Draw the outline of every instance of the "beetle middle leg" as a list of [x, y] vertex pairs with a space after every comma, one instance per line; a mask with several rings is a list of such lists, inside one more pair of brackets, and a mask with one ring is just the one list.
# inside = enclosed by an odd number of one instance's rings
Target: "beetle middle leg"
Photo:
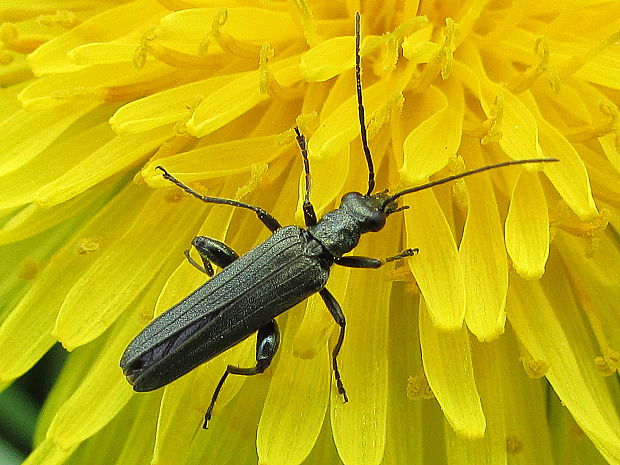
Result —
[[419, 252], [419, 249], [415, 248], [413, 249], [407, 249], [394, 256], [383, 259], [378, 259], [370, 257], [352, 256], [344, 256], [336, 258], [334, 262], [338, 265], [353, 268], [371, 268], [376, 269], [390, 262], [398, 260], [415, 255]]
[[203, 263], [203, 266], [197, 263], [189, 254], [189, 250], [185, 250], [184, 253], [189, 263], [210, 277], [214, 275], [214, 271], [211, 262], [220, 268], [224, 268], [236, 260], [239, 256], [233, 249], [223, 242], [204, 236], [196, 236], [190, 243], [195, 247], [199, 254]]
[[280, 338], [278, 327], [276, 322], [274, 319], [258, 330], [256, 348], [256, 358], [257, 362], [254, 367], [246, 368], [228, 365], [214, 392], [211, 402], [206, 412], [204, 420], [203, 428], [208, 430], [208, 423], [212, 416], [212, 412], [219, 393], [225, 381], [229, 374], [249, 376], [255, 375], [264, 372], [270, 365], [276, 353], [279, 346]]
[[201, 194], [177, 179], [161, 166], [156, 166], [156, 169], [162, 171], [163, 178], [171, 182], [179, 187], [189, 194], [206, 203], [211, 203], [229, 205], [235, 207], [243, 208], [254, 211], [261, 222], [272, 232], [274, 232], [282, 227], [281, 226], [277, 219], [265, 210], [261, 208], [242, 202], [236, 200], [221, 198], [205, 196]]
[[345, 331], [346, 321], [345, 316], [339, 304], [333, 295], [324, 287], [319, 293], [337, 324], [340, 326], [340, 330], [338, 340], [332, 352], [332, 365], [336, 382], [338, 393], [342, 395], [345, 403], [349, 401], [342, 381], [337, 362], [337, 357], [343, 344]]

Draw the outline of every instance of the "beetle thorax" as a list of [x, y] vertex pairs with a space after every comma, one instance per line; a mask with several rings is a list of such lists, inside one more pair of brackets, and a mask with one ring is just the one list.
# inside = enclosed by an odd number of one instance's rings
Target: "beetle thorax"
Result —
[[369, 232], [379, 231], [385, 225], [386, 215], [379, 208], [382, 202], [377, 196], [365, 196], [359, 193], [353, 192], [345, 195], [342, 200], [340, 207], [324, 215], [315, 226], [310, 227], [308, 231], [314, 237], [335, 257], [339, 257], [356, 247], [362, 234]]

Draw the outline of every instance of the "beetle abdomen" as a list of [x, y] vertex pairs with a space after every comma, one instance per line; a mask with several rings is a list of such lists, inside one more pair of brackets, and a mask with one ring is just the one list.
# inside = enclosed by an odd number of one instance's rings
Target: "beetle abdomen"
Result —
[[329, 276], [329, 264], [320, 257], [308, 253], [309, 242], [313, 240], [305, 230], [295, 226], [288, 226], [279, 230], [268, 239], [229, 265], [193, 293], [151, 322], [128, 346], [121, 360], [121, 366], [136, 391], [147, 391], [159, 388], [242, 341], [275, 317], [324, 287]]

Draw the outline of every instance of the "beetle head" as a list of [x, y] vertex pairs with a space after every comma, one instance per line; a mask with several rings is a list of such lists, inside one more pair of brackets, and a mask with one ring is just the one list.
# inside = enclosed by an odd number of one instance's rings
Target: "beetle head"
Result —
[[400, 210], [396, 202], [385, 202], [390, 198], [386, 190], [372, 195], [363, 195], [357, 192], [351, 192], [344, 195], [341, 202], [341, 208], [345, 209], [352, 216], [356, 219], [360, 227], [362, 233], [379, 231], [385, 226], [387, 216], [396, 211]]

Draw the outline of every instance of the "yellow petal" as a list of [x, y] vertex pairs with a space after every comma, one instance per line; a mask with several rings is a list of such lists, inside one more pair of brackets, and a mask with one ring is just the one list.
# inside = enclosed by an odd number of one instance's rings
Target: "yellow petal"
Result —
[[[301, 464], [312, 450], [321, 431], [329, 399], [331, 370], [331, 357], [325, 344], [315, 358], [303, 360], [295, 356], [292, 350], [293, 342], [291, 337], [285, 337], [282, 342], [277, 366], [273, 373], [267, 397], [265, 401], [258, 429], [257, 444], [259, 463], [289, 465]], [[286, 335], [292, 335], [302, 318], [300, 306], [288, 312], [286, 328]]]
[[[47, 185], [37, 193], [36, 202], [42, 206], [52, 206], [68, 200], [109, 177], [131, 165], [151, 151], [160, 146], [164, 141], [170, 137], [170, 128], [164, 127], [135, 135], [117, 136], [102, 144], [99, 139], [95, 149], [87, 155], [81, 154], [81, 161], [74, 164], [72, 168], [65, 172]], [[107, 133], [99, 137], [107, 136]]]
[[[323, 159], [321, 158], [312, 160], [310, 168], [312, 179], [312, 184], [311, 199], [318, 217], [334, 208], [334, 201], [338, 204], [340, 197], [344, 191], [347, 178], [345, 174], [349, 171], [349, 166], [351, 154], [348, 145], [341, 154], [331, 159]], [[303, 173], [300, 176], [298, 203], [297, 211], [302, 211], [305, 194], [305, 177]], [[352, 157], [359, 161], [363, 160], [363, 155], [361, 150], [354, 150]]]
[[[186, 125], [188, 132], [196, 137], [202, 137], [209, 134], [244, 114], [262, 102], [270, 98], [269, 89], [269, 82], [267, 91], [261, 90], [263, 80], [265, 76], [262, 69], [245, 73], [232, 79], [228, 84], [222, 86], [205, 96], [192, 115]], [[290, 86], [302, 77], [298, 71], [299, 63], [299, 55], [269, 64], [268, 71], [275, 80], [277, 85]]]
[[434, 325], [443, 330], [452, 330], [460, 328], [465, 314], [465, 287], [462, 266], [451, 229], [433, 193], [428, 190], [416, 193], [408, 202], [413, 206], [404, 212], [406, 228], [406, 245], [411, 248], [417, 247], [421, 250], [418, 255], [409, 259], [407, 263], [411, 269], [426, 302], [430, 316]]
[[537, 174], [521, 171], [513, 189], [505, 226], [506, 249], [518, 274], [527, 279], [539, 279], [544, 272], [549, 252], [549, 217], [545, 197]]
[[133, 43], [127, 43], [125, 44], [104, 42], [106, 43], [90, 43], [79, 46], [71, 50], [68, 55], [72, 62], [78, 65], [90, 65], [107, 64], [123, 62], [131, 62], [135, 56], [137, 44]]
[[[99, 356], [94, 362], [89, 373], [72, 395], [58, 410], [47, 432], [47, 438], [59, 444], [64, 448], [72, 447], [90, 437], [111, 421], [114, 417], [129, 400], [133, 394], [131, 387], [127, 382], [118, 366], [118, 362], [130, 338], [135, 335], [140, 328], [140, 321], [136, 318], [128, 318], [113, 327], [115, 332], [107, 342]], [[91, 401], [98, 398], [98, 402]]]
[[[389, 369], [388, 398], [388, 420], [385, 452], [383, 464], [425, 463], [423, 457], [430, 463], [441, 463], [428, 456], [420, 445], [422, 438], [413, 431], [424, 431], [425, 438], [427, 432], [433, 437], [429, 421], [433, 416], [438, 424], [442, 416], [436, 402], [413, 401], [402, 393], [408, 376], [422, 372], [421, 354], [418, 337], [411, 337], [419, 332], [418, 316], [419, 296], [406, 291], [404, 286], [396, 284], [392, 288], [390, 312], [388, 354]], [[432, 415], [428, 415], [426, 408], [431, 405], [437, 411]]]
[[[618, 112], [617, 103], [610, 101], [608, 97], [596, 87], [585, 82], [577, 81], [572, 81], [570, 87], [566, 85], [568, 93], [576, 89], [580, 98], [579, 104], [584, 105], [584, 101], [589, 103], [589, 111], [581, 119], [588, 122], [591, 126], [591, 138], [594, 138], [597, 132], [601, 130], [596, 127], [602, 124], [608, 126], [598, 138], [601, 147], [605, 155], [614, 168], [616, 172], [620, 172], [620, 154], [617, 142], [617, 129], [614, 129], [614, 122], [620, 116]], [[579, 153], [589, 162], [598, 157], [598, 152], [595, 157], [585, 156], [582, 150], [590, 150], [590, 147], [580, 147]]]
[[28, 56], [28, 61], [33, 71], [37, 75], [73, 72], [84, 68], [72, 62], [67, 54], [74, 48], [87, 43], [96, 42], [112, 41], [130, 33], [136, 35], [136, 25], [141, 25], [145, 28], [167, 11], [159, 4], [148, 0], [138, 0], [107, 9], [72, 28], [62, 34], [38, 47], [35, 51]]
[[[83, 131], [52, 145], [27, 163], [5, 177], [0, 184], [0, 208], [4, 209], [22, 205], [32, 202], [40, 192], [46, 192], [46, 186], [55, 182], [61, 176], [82, 160], [85, 152], [94, 151], [111, 138], [110, 129], [97, 125], [87, 130]], [[76, 143], [84, 152], [74, 150]]]
[[185, 84], [158, 92], [137, 100], [128, 103], [116, 111], [109, 122], [112, 127], [117, 134], [128, 134], [140, 132], [180, 121], [185, 122], [190, 116], [188, 108], [194, 106], [204, 96], [213, 92], [235, 77], [227, 75], [225, 76], [218, 76]]
[[113, 191], [113, 187], [105, 184], [100, 184], [85, 192], [79, 196], [54, 208], [50, 208], [44, 209], [35, 204], [31, 204], [23, 208], [0, 228], [0, 245], [16, 242], [33, 236], [67, 220], [82, 211], [89, 208], [98, 210], [100, 205], [110, 196]]
[[482, 438], [485, 432], [486, 422], [475, 381], [467, 330], [465, 328], [447, 332], [438, 330], [431, 320], [425, 305], [420, 304], [420, 342], [422, 350], [424, 369], [430, 386], [441, 407], [448, 422], [457, 434], [466, 438]]
[[203, 137], [242, 115], [263, 101], [269, 99], [269, 95], [260, 91], [259, 85], [260, 71], [254, 71], [245, 74], [226, 85], [222, 86], [204, 98], [197, 108], [187, 124], [188, 131], [196, 137]]
[[[6, 87], [0, 88], [0, 120], [4, 131], [8, 130], [11, 127], [6, 125], [5, 120], [6, 120], [22, 110], [22, 108], [17, 99], [17, 97], [26, 84], [27, 86], [28, 80], [10, 85], [2, 80], [4, 77], [0, 70], [0, 80]], [[4, 65], [5, 68], [11, 65]], [[12, 60], [16, 62], [16, 59]]]
[[433, 25], [429, 23], [429, 25], [413, 33], [404, 39], [402, 45], [403, 55], [411, 61], [418, 63], [428, 63], [436, 54], [440, 48], [438, 44], [430, 41], [433, 30]]
[[502, 149], [507, 155], [516, 160], [539, 157], [542, 153], [538, 140], [538, 130], [535, 119], [526, 106], [511, 92], [490, 80], [486, 75], [478, 52], [471, 43], [465, 41], [459, 50], [466, 67], [458, 61], [454, 61], [455, 70], [472, 93], [477, 96], [487, 117], [495, 120], [496, 127], [495, 129], [499, 144]]
[[[507, 311], [509, 319], [519, 338], [535, 360], [544, 361], [548, 364], [547, 378], [552, 386], [579, 426], [588, 436], [604, 457], [612, 463], [620, 463], [620, 424], [609, 389], [603, 378], [596, 372], [594, 364], [586, 355], [593, 352], [591, 337], [582, 324], [582, 317], [574, 302], [561, 265], [552, 256], [548, 265], [549, 269], [542, 281], [547, 281], [544, 290], [538, 282], [524, 281], [517, 278], [511, 282]], [[617, 393], [617, 385], [614, 389]]]
[[[194, 440], [204, 440], [203, 436], [210, 433], [202, 429], [205, 414], [214, 391], [228, 364], [245, 367], [255, 366], [255, 354], [256, 338], [251, 337], [218, 357], [201, 366], [165, 387], [164, 394], [162, 398], [152, 459], [152, 464], [175, 464], [185, 459], [191, 451], [191, 445]], [[261, 382], [260, 376], [248, 378], [243, 376], [229, 376], [218, 398], [209, 429], [221, 428], [226, 423], [225, 416], [235, 415], [235, 411], [227, 407], [247, 382], [255, 391], [257, 383]], [[255, 425], [258, 414], [254, 417], [244, 419], [249, 423]], [[248, 412], [243, 410], [244, 415]]]
[[[609, 271], [620, 269], [620, 253], [614, 232], [609, 230], [597, 236], [598, 245], [594, 253], [589, 248], [584, 248], [579, 239], [568, 235], [562, 235], [557, 239], [560, 245], [559, 250], [566, 264], [566, 268], [578, 302], [582, 306], [595, 335], [599, 348], [598, 352], [605, 356], [609, 353], [620, 349], [620, 316], [617, 304], [620, 298], [620, 276], [616, 273]], [[602, 370], [603, 375], [618, 370], [618, 361], [609, 366], [609, 371]]]
[[[543, 381], [536, 381], [527, 377], [515, 355], [518, 351], [514, 331], [508, 330], [506, 335], [490, 345], [487, 357], [491, 357], [493, 361], [498, 361], [499, 372], [496, 378], [485, 377], [486, 389], [493, 389], [492, 385], [499, 382], [502, 395], [501, 403], [484, 403], [485, 413], [490, 409], [503, 412], [505, 427], [506, 437], [503, 443], [510, 455], [521, 459], [522, 463], [546, 465], [554, 464], [548, 422], [548, 418], [546, 414], [547, 402], [547, 384]], [[477, 365], [476, 376], [483, 376], [484, 366], [479, 370]], [[486, 344], [480, 347], [485, 348]]]
[[35, 111], [55, 108], [64, 104], [69, 100], [77, 101], [83, 105], [100, 104], [104, 102], [123, 100], [153, 92], [161, 87], [185, 81], [187, 78], [185, 74], [170, 66], [158, 61], [147, 61], [145, 65], [139, 69], [131, 62], [123, 62], [86, 67], [85, 69], [63, 74], [51, 74], [34, 80], [22, 90], [18, 97], [25, 109]]
[[[129, 415], [132, 415], [130, 419], [123, 419], [124, 424], [130, 423], [131, 427], [128, 432], [123, 438], [123, 449], [119, 452], [117, 448], [112, 452], [116, 455], [108, 460], [115, 460], [121, 463], [143, 463], [152, 456], [157, 423], [154, 420], [157, 416], [159, 408], [159, 396], [151, 393], [148, 397], [144, 396], [140, 399], [140, 405], [136, 413], [129, 411]], [[118, 434], [118, 429], [109, 428], [113, 434]], [[137, 401], [135, 397], [131, 399], [130, 404]], [[96, 443], [95, 448], [99, 449], [97, 442], [92, 441]], [[124, 410], [120, 415], [127, 415]]]
[[428, 63], [433, 60], [441, 49], [440, 45], [435, 42], [429, 41], [422, 41], [410, 46], [405, 41], [403, 44], [404, 55], [411, 61], [415, 63]]
[[[320, 295], [316, 294], [308, 299], [302, 322], [296, 330], [293, 346], [293, 353], [298, 357], [305, 359], [314, 358], [327, 344], [329, 337], [336, 329], [336, 323], [326, 307], [324, 302]], [[343, 267], [332, 268], [327, 288], [339, 302], [343, 302], [348, 284], [351, 269]]]
[[[542, 152], [538, 140], [538, 130], [536, 125], [536, 121], [525, 105], [513, 94], [509, 92], [500, 93], [501, 89], [494, 87], [493, 90], [497, 95], [501, 95], [503, 99], [504, 110], [502, 124], [501, 128], [502, 134], [499, 144], [503, 151], [512, 158], [516, 160], [539, 157]], [[487, 115], [491, 115], [490, 104], [484, 109]]]
[[[330, 159], [340, 153], [360, 132], [356, 97], [354, 95], [347, 99], [322, 121], [321, 125], [310, 139], [308, 143], [309, 154], [313, 157]], [[409, 68], [402, 72], [395, 72], [391, 77], [382, 79], [378, 82], [364, 88], [364, 103], [367, 121], [371, 120], [374, 114], [385, 102], [390, 100], [395, 93], [402, 92], [413, 70]], [[355, 83], [352, 77], [350, 85], [353, 93]]]
[[433, 87], [429, 89], [429, 97], [435, 101], [431, 105], [439, 107], [438, 111], [426, 119], [406, 137], [403, 144], [404, 156], [404, 162], [399, 172], [403, 184], [408, 185], [420, 184], [426, 182], [429, 176], [437, 172], [446, 165], [450, 157], [455, 155], [461, 142], [462, 127], [464, 112], [464, 103], [463, 92], [459, 85], [448, 79], [446, 83], [445, 95]]
[[53, 465], [66, 462], [77, 447], [77, 445], [69, 448], [64, 448], [50, 440], [46, 440], [38, 444], [34, 450], [23, 463], [23, 465]]
[[[598, 43], [580, 38], [581, 42], [565, 40], [553, 40], [556, 32], [548, 31], [544, 33], [548, 42], [550, 51], [550, 68], [557, 71], [563, 77], [573, 76], [579, 79], [614, 89], [620, 88], [620, 83], [617, 72], [618, 66], [617, 50], [614, 46], [614, 42], [617, 42], [617, 31]], [[502, 51], [517, 62], [533, 65], [536, 58], [531, 51], [533, 46], [540, 37], [541, 32], [534, 32], [524, 28], [512, 28], [509, 35], [502, 36]], [[578, 20], [583, 23], [587, 23], [581, 16], [587, 10], [572, 10], [580, 15]], [[570, 22], [564, 25], [559, 24], [559, 29], [564, 30], [569, 27]], [[563, 12], [560, 16], [564, 18], [570, 18]], [[601, 24], [597, 18], [592, 24]], [[605, 17], [606, 13], [600, 12], [601, 18]], [[615, 15], [615, 11], [606, 14]]]
[[93, 363], [99, 356], [101, 349], [97, 344], [92, 344], [78, 349], [69, 355], [50, 394], [47, 398], [37, 422], [35, 433], [34, 442], [38, 444], [46, 439], [47, 431], [55, 416], [58, 410], [73, 394], [88, 374]]
[[[3, 355], [0, 359], [0, 380], [4, 383], [12, 380], [23, 374], [30, 368], [51, 348], [55, 341], [50, 334], [58, 304], [61, 299], [50, 299], [47, 295], [49, 291], [55, 289], [46, 283], [42, 287], [39, 280], [26, 294], [4, 319], [0, 328], [0, 346]], [[63, 275], [60, 284], [64, 284], [66, 279], [71, 278]], [[45, 271], [38, 278], [45, 278]], [[46, 305], [51, 302], [51, 309]]]
[[[165, 201], [166, 192], [155, 192], [145, 204], [132, 225], [106, 255], [95, 261], [73, 286], [67, 295], [60, 310], [53, 332], [69, 351], [98, 337], [123, 312], [148, 284], [173, 253], [178, 253], [191, 239], [189, 235], [200, 216], [202, 205], [193, 199], [178, 203]], [[166, 228], [159, 227], [162, 218], [174, 218]], [[84, 311], [85, 307], [96, 309], [97, 317]], [[128, 269], [132, 270], [131, 274], [117, 272]], [[109, 289], [115, 289], [114, 293], [110, 296]]]
[[[497, 204], [489, 177], [485, 174], [468, 178], [465, 182], [469, 196], [467, 217], [459, 252], [464, 273], [467, 305], [465, 318], [468, 328], [481, 341], [488, 341], [496, 338], [504, 332], [506, 291], [508, 286], [508, 275], [506, 251]], [[461, 149], [475, 160], [476, 166], [481, 166], [482, 158], [478, 142], [467, 137]]]
[[460, 438], [449, 430], [446, 431], [448, 450], [448, 456], [453, 464], [508, 463], [513, 459], [521, 463], [548, 465], [555, 463], [552, 457], [549, 430], [545, 413], [547, 401], [544, 390], [544, 383], [528, 379], [514, 354], [518, 351], [513, 339], [514, 335], [508, 331], [507, 335], [492, 343], [472, 344], [477, 385], [479, 390], [487, 422], [487, 430], [483, 439], [473, 441]]
[[[256, 443], [257, 423], [269, 383], [269, 373], [258, 376], [250, 377], [232, 401], [229, 406], [211, 420], [209, 431], [201, 430], [196, 432], [189, 454], [187, 463], [204, 463], [231, 464], [238, 463], [243, 464], [256, 463]], [[162, 465], [176, 465], [179, 461], [173, 460]], [[247, 378], [242, 376], [228, 378], [227, 384], [237, 378]], [[218, 431], [222, 434], [210, 434]], [[170, 451], [170, 456], [174, 455], [174, 451]], [[252, 355], [247, 361], [254, 359]], [[222, 392], [227, 391], [226, 386]], [[153, 464], [159, 465], [159, 461]], [[222, 421], [218, 422], [219, 417]]]
[[616, 135], [612, 133], [613, 134], [608, 134], [599, 138], [599, 141], [603, 150], [609, 161], [617, 172], [620, 172], [620, 152], [616, 143]]
[[505, 422], [507, 413], [503, 407], [503, 387], [501, 382], [499, 362], [492, 355], [492, 344], [480, 344], [472, 343], [472, 355], [474, 355], [477, 388], [479, 392], [487, 424], [484, 437], [475, 439], [459, 437], [450, 427], [446, 425], [446, 446], [449, 463], [458, 464], [507, 464], [506, 441], [506, 426]]
[[355, 38], [351, 36], [346, 36], [329, 39], [320, 43], [303, 54], [300, 63], [300, 69], [307, 82], [316, 82], [328, 80], [348, 69], [352, 68], [355, 64], [354, 50]]
[[[51, 145], [81, 117], [93, 110], [94, 105], [67, 103], [55, 108], [38, 112], [32, 112], [21, 110], [16, 112], [0, 123], [0, 132], [3, 136], [0, 140], [0, 172], [4, 173], [13, 171], [23, 166], [36, 157]], [[37, 137], [30, 137], [35, 126], [37, 130]]]
[[[277, 136], [269, 136], [246, 138], [211, 145], [176, 154], [164, 159], [156, 159], [146, 165], [142, 170], [142, 174], [149, 185], [154, 187], [166, 185], [169, 183], [161, 177], [161, 171], [155, 170], [155, 166], [162, 165], [171, 173], [189, 173], [181, 177], [184, 182], [223, 177], [250, 171], [255, 164], [270, 162], [281, 154], [284, 148], [276, 146]], [[234, 191], [230, 194], [234, 196]]]
[[[151, 463], [156, 464], [171, 464], [185, 461], [189, 453], [192, 440], [202, 426], [206, 406], [202, 403], [208, 390], [212, 388], [211, 383], [204, 382], [204, 376], [214, 379], [218, 373], [223, 373], [226, 367], [221, 363], [211, 364], [211, 370], [206, 370], [201, 367], [173, 382], [165, 387], [161, 401], [154, 446]], [[201, 376], [201, 382], [197, 383], [196, 378]], [[155, 418], [151, 418], [147, 421], [155, 422]]]
[[[27, 64], [26, 57], [23, 55], [16, 55], [12, 57], [11, 62], [0, 67], [0, 83], [4, 86], [8, 86], [2, 90], [10, 92], [16, 91], [19, 92], [24, 87], [24, 83], [28, 83], [28, 80], [32, 78], [32, 72]], [[14, 110], [21, 109], [21, 105], [17, 107], [14, 105], [18, 103], [16, 99], [12, 99], [10, 104], [5, 106], [0, 112], [0, 115], [5, 116], [13, 114]]]
[[[352, 270], [350, 276], [345, 299], [340, 302], [347, 319], [346, 333], [343, 346], [338, 360], [343, 382], [350, 401], [345, 404], [335, 388], [332, 374], [331, 403], [331, 420], [334, 439], [338, 452], [344, 463], [371, 465], [380, 463], [383, 457], [386, 437], [386, 423], [388, 388], [387, 370], [388, 314], [391, 286], [390, 282], [382, 278], [384, 271]], [[355, 254], [384, 257], [394, 253], [392, 241], [377, 241], [372, 244], [367, 243], [357, 248]], [[393, 237], [397, 234], [396, 221], [387, 225], [383, 234]], [[359, 447], [359, 438], [364, 438], [367, 447]]]
[[540, 143], [546, 155], [560, 159], [559, 163], [549, 163], [544, 166], [545, 173], [556, 189], [569, 206], [582, 221], [592, 220], [598, 213], [592, 194], [588, 174], [582, 158], [575, 148], [558, 129], [544, 119], [539, 111], [536, 103], [530, 92], [525, 92], [523, 96], [526, 104], [536, 114], [538, 127], [540, 131]]
[[94, 435], [90, 440], [85, 442], [71, 458], [75, 463], [109, 463], [114, 461], [119, 457], [119, 453], [125, 444], [125, 434], [122, 435], [118, 434], [119, 429], [124, 428], [128, 421], [134, 420], [136, 412], [137, 402], [128, 402], [124, 408], [103, 428]]
[[[223, 32], [242, 42], [251, 42], [259, 45], [269, 41], [272, 45], [280, 42], [289, 43], [303, 37], [303, 31], [288, 13], [276, 11], [271, 11], [265, 8], [247, 7], [230, 7], [225, 9], [225, 21], [221, 28]], [[157, 37], [163, 40], [173, 42], [187, 42], [194, 45], [201, 43], [211, 27], [216, 16], [221, 14], [221, 8], [187, 8], [170, 13], [160, 20], [157, 30]]]
[[[168, 278], [157, 301], [154, 314], [158, 316], [183, 299], [192, 292], [207, 281], [209, 277], [195, 268], [181, 255], [177, 257], [180, 264]], [[232, 217], [235, 212], [234, 208], [211, 205], [207, 216], [198, 233], [220, 241], [225, 241], [225, 236], [230, 224]], [[234, 198], [235, 184], [229, 179], [222, 189], [213, 193], [216, 197], [227, 198]], [[191, 250], [191, 256], [195, 256], [195, 250]], [[217, 272], [217, 267], [213, 265]]]
[[589, 179], [586, 168], [580, 156], [575, 149], [556, 128], [541, 119], [539, 123], [541, 144], [546, 154], [558, 158], [561, 162], [546, 164], [545, 173], [556, 189], [569, 206], [582, 221], [592, 220], [598, 213], [592, 194]]
[[[58, 311], [67, 293], [77, 280], [81, 278], [106, 245], [104, 237], [110, 223], [122, 229], [130, 225], [144, 198], [142, 193], [136, 188], [131, 186], [115, 198], [85, 226], [77, 231], [64, 250], [45, 268], [41, 272], [32, 286], [0, 326], [0, 349], [4, 355], [0, 360], [0, 380], [12, 380], [32, 367], [41, 356], [48, 351], [55, 341], [51, 334]], [[95, 246], [88, 249], [83, 247], [88, 242]]]

